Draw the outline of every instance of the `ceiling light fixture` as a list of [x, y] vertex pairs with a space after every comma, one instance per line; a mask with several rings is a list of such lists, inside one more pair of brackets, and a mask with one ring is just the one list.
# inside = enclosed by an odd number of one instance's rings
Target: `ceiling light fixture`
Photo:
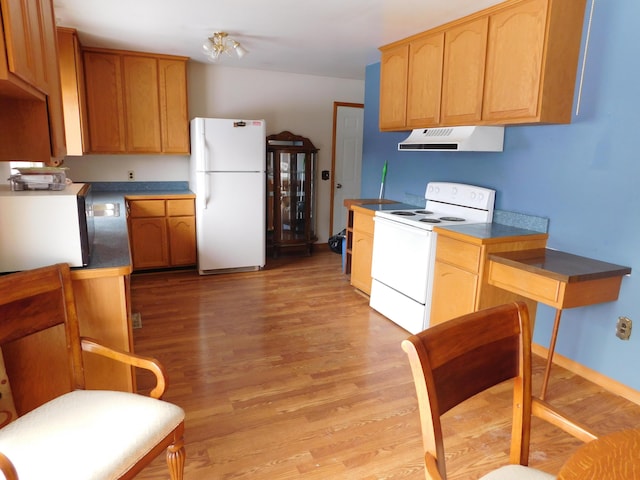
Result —
[[212, 36], [207, 39], [203, 45], [203, 49], [205, 53], [209, 58], [210, 61], [217, 62], [222, 54], [230, 56], [236, 55], [240, 59], [249, 52], [238, 42], [228, 37], [227, 32], [214, 32]]

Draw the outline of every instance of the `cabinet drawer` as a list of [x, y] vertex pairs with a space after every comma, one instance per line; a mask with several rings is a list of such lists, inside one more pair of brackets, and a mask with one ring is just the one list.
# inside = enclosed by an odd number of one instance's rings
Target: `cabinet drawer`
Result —
[[167, 216], [191, 216], [195, 215], [194, 199], [172, 199], [167, 201]]
[[479, 273], [481, 256], [481, 247], [440, 235], [439, 234], [437, 239], [436, 258], [437, 260], [457, 266], [473, 273]]
[[165, 216], [165, 200], [137, 200], [129, 203], [129, 213], [131, 217], [156, 217]]
[[356, 231], [373, 235], [374, 231], [374, 225], [373, 216], [356, 212], [354, 216], [353, 228], [355, 232]]
[[562, 283], [555, 279], [536, 274], [517, 268], [490, 261], [489, 264], [489, 283], [521, 295], [527, 298], [533, 299], [558, 308], [563, 308], [560, 303]]

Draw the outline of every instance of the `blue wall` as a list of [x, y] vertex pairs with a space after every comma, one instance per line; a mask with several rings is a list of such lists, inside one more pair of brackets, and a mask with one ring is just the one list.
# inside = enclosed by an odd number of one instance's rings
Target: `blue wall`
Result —
[[[445, 152], [397, 152], [397, 143], [406, 137], [407, 132], [379, 132], [378, 127], [379, 64], [368, 65], [366, 74], [362, 198], [378, 197], [382, 165], [388, 160], [385, 198], [404, 201], [423, 196], [426, 183], [432, 181], [452, 181], [489, 187], [497, 191], [496, 208], [550, 218], [548, 247], [592, 258], [631, 267], [632, 275], [623, 279], [619, 299], [615, 302], [567, 310], [563, 313], [556, 352], [639, 391], [640, 377], [636, 369], [640, 364], [640, 133], [640, 98], [637, 80], [640, 76], [640, 29], [636, 26], [640, 13], [640, 3], [636, 0], [596, 1], [586, 63], [580, 111], [570, 125], [506, 127], [503, 153]], [[548, 347], [555, 310], [540, 304], [533, 339], [537, 343]], [[622, 341], [615, 336], [615, 322], [623, 314], [637, 323], [629, 341]], [[579, 68], [581, 68], [591, 2], [588, 2]]]

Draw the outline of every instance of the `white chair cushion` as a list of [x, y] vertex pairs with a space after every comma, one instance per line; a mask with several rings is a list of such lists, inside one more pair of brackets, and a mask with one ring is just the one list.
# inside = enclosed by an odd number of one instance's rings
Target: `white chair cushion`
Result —
[[19, 418], [0, 430], [0, 449], [13, 463], [21, 480], [63, 479], [68, 480], [103, 480], [117, 478], [142, 457], [184, 419], [184, 411], [178, 406], [142, 395], [112, 391], [78, 390], [59, 397]]
[[555, 480], [556, 476], [547, 473], [536, 469], [519, 465], [509, 465], [500, 468], [482, 477], [481, 480]]

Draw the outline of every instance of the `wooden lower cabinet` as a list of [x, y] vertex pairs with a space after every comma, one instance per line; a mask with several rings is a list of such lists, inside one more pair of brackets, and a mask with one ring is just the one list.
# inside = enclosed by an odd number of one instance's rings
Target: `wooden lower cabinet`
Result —
[[130, 241], [132, 253], [133, 269], [138, 270], [195, 265], [196, 261], [195, 201], [193, 196], [186, 196], [182, 198], [153, 198], [145, 197], [138, 199], [126, 198]]
[[529, 235], [504, 236], [491, 238], [479, 238], [436, 227], [437, 239], [430, 323], [431, 326], [464, 314], [493, 306], [518, 300], [525, 301], [528, 305], [531, 318], [535, 319], [536, 302], [488, 284], [488, 256], [493, 253], [545, 248], [548, 235], [544, 233], [536, 233]]
[[[128, 352], [134, 352], [130, 305], [130, 268], [126, 268], [126, 272], [110, 271], [110, 269], [72, 272], [73, 285], [80, 326], [80, 334], [97, 340], [107, 346]], [[88, 389], [105, 389], [132, 392], [136, 391], [135, 375], [132, 367], [83, 351], [83, 357]]]
[[353, 221], [353, 233], [351, 249], [351, 285], [365, 293], [370, 295], [371, 287], [371, 268], [373, 247], [374, 229], [374, 211], [370, 210], [354, 205], [352, 208], [354, 212]]

